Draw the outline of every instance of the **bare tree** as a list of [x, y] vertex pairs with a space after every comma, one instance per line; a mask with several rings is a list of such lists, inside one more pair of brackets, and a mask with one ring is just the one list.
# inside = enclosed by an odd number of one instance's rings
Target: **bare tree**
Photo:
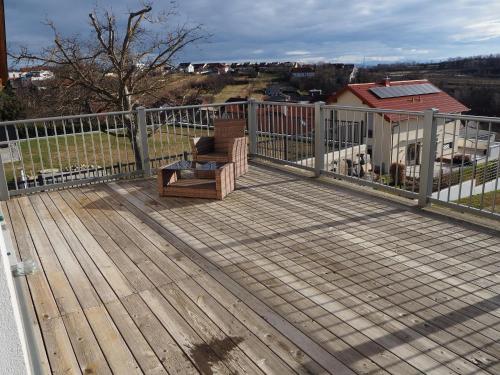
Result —
[[[156, 76], [172, 63], [177, 54], [188, 45], [206, 37], [203, 33], [200, 25], [192, 26], [185, 24], [168, 27], [175, 13], [173, 8], [156, 15], [153, 14], [151, 5], [144, 5], [140, 10], [128, 13], [126, 21], [121, 24], [110, 10], [95, 10], [89, 14], [91, 33], [90, 38], [72, 37], [65, 37], [60, 34], [53, 22], [46, 22], [54, 34], [54, 45], [43, 49], [39, 55], [31, 53], [23, 47], [18, 55], [11, 55], [16, 61], [28, 61], [58, 67], [60, 81], [65, 83], [67, 88], [79, 87], [92, 95], [92, 101], [99, 105], [99, 111], [112, 110], [131, 111], [134, 105], [139, 103], [142, 96], [159, 91], [165, 84]], [[135, 149], [138, 151], [135, 126], [129, 115], [126, 124], [127, 134]], [[136, 151], [136, 162], [140, 163], [140, 155]]]

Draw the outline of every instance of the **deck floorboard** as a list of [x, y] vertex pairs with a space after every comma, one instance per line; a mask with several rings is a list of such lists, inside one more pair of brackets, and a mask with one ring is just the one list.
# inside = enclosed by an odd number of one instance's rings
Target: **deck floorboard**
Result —
[[155, 179], [119, 181], [85, 186], [15, 198], [1, 205], [19, 259], [34, 259], [38, 266], [37, 272], [21, 280], [43, 373], [188, 374], [421, 374], [499, 374], [500, 370], [500, 233], [421, 211], [403, 205], [256, 164], [248, 174], [238, 179], [237, 189], [223, 201], [158, 197]]

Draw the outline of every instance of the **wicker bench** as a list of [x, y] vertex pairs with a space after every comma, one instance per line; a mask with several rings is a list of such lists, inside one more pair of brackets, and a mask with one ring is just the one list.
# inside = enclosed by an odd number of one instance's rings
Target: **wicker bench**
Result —
[[193, 160], [202, 163], [212, 161], [226, 163], [234, 163], [234, 168], [235, 178], [245, 174], [248, 170], [248, 150], [247, 139], [245, 136], [246, 120], [220, 119], [216, 119], [214, 122], [215, 129], [213, 137], [200, 137], [191, 139], [192, 156]]

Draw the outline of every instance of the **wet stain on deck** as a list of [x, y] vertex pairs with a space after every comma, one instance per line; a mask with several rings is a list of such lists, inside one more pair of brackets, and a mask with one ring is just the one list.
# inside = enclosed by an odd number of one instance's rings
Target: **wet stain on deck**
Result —
[[191, 354], [196, 366], [202, 374], [208, 375], [212, 375], [214, 372], [212, 368], [214, 364], [224, 361], [228, 355], [237, 345], [243, 341], [243, 338], [239, 337], [225, 337], [223, 340], [217, 339], [212, 340], [208, 343], [199, 344], [191, 348]]

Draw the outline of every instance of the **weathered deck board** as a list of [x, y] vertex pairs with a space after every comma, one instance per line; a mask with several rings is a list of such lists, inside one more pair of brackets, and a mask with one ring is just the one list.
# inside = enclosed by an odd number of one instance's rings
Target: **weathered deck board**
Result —
[[254, 165], [248, 174], [238, 180], [238, 189], [223, 201], [157, 197], [155, 180], [135, 180], [89, 186], [13, 199], [2, 205], [20, 259], [34, 258], [41, 270], [23, 281], [45, 372], [145, 373], [150, 374], [220, 373], [275, 374], [293, 373], [378, 374], [459, 374], [500, 373], [500, 234], [440, 217], [294, 175]]

